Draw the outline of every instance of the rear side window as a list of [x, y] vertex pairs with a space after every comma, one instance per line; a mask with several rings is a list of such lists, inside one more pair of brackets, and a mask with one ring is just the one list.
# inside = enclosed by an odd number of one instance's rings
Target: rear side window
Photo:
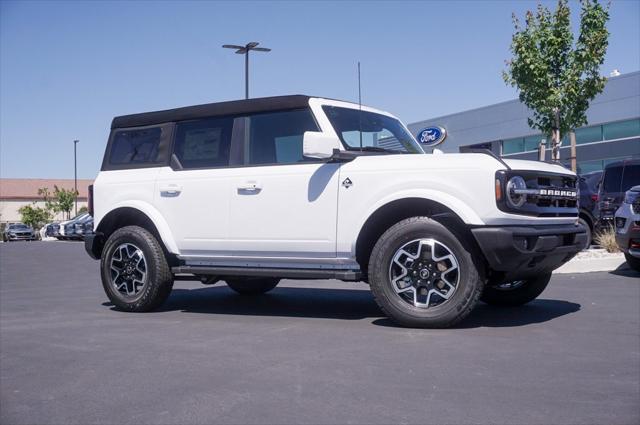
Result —
[[149, 129], [131, 130], [124, 130], [118, 131], [114, 134], [109, 157], [109, 163], [113, 165], [140, 164], [152, 164], [158, 162], [162, 132], [162, 128], [147, 128]]
[[309, 109], [295, 110], [254, 115], [249, 117], [250, 125], [248, 152], [248, 159], [245, 155], [245, 161], [249, 164], [257, 165], [262, 164], [291, 164], [306, 161], [303, 157], [303, 136], [305, 131], [318, 131], [318, 127]]
[[640, 164], [636, 165], [627, 165], [624, 169], [623, 177], [622, 182], [621, 191], [625, 191], [629, 190], [632, 186], [640, 185]]
[[615, 167], [607, 168], [605, 172], [603, 187], [604, 192], [619, 192], [620, 190], [621, 183], [623, 171], [623, 166], [617, 166]]
[[229, 158], [233, 124], [233, 118], [215, 118], [186, 122], [177, 124], [174, 149], [174, 153], [184, 169], [221, 167], [229, 165]]

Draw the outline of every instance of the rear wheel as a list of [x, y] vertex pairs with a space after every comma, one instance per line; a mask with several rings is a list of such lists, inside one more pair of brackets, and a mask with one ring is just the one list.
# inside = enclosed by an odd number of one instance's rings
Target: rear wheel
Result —
[[166, 300], [170, 293], [173, 285], [173, 278], [161, 245], [151, 233], [145, 229], [137, 226], [128, 226], [117, 230], [110, 236], [105, 244], [101, 260], [101, 274], [103, 287], [111, 302], [120, 309], [133, 312], [144, 312], [152, 310], [159, 306]]
[[427, 217], [413, 217], [402, 221], [388, 229], [380, 238], [373, 249], [369, 265], [369, 277], [371, 289], [378, 305], [391, 319], [403, 326], [425, 328], [441, 328], [451, 326], [466, 317], [477, 303], [483, 286], [482, 281], [470, 253], [454, 234], [441, 224]]
[[638, 258], [634, 257], [627, 253], [625, 253], [625, 258], [628, 264], [633, 270], [640, 271], [640, 258]]
[[263, 294], [272, 290], [278, 285], [280, 279], [276, 278], [259, 277], [255, 278], [246, 278], [240, 277], [238, 278], [230, 278], [225, 280], [230, 289], [238, 293], [244, 295], [258, 295]]
[[532, 301], [540, 295], [546, 288], [551, 278], [551, 273], [547, 273], [527, 280], [521, 280], [505, 283], [498, 285], [487, 286], [484, 290], [481, 299], [485, 303], [498, 306], [517, 306], [525, 304]]

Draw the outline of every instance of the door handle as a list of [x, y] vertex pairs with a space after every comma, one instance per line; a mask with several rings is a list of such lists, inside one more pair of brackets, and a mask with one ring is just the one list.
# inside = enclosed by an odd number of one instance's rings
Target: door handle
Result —
[[180, 186], [173, 184], [169, 184], [171, 185], [162, 186], [160, 189], [160, 193], [161, 197], [176, 197], [180, 195], [181, 191], [182, 188]]
[[237, 187], [239, 193], [258, 193], [262, 190], [262, 186], [259, 182], [253, 181], [249, 181], [242, 184]]

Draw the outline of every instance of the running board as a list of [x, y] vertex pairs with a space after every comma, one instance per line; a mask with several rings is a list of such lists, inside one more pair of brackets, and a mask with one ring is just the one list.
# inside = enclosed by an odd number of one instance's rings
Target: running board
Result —
[[359, 281], [363, 275], [360, 271], [323, 269], [302, 269], [280, 268], [261, 268], [227, 267], [194, 266], [180, 266], [172, 268], [172, 274], [187, 274], [222, 277], [229, 276], [273, 277], [293, 279], [336, 279], [346, 281]]

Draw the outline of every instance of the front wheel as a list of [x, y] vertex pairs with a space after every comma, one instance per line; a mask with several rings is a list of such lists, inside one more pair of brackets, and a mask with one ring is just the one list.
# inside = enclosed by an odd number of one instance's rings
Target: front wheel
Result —
[[378, 305], [389, 317], [402, 326], [424, 328], [442, 328], [452, 326], [467, 316], [477, 303], [482, 290], [483, 284], [471, 254], [452, 232], [439, 223], [427, 217], [413, 217], [402, 221], [389, 228], [380, 238], [373, 249], [369, 264], [369, 277], [371, 289]]
[[632, 269], [636, 271], [640, 271], [640, 258], [638, 258], [634, 257], [627, 253], [625, 253], [625, 258], [628, 264]]
[[488, 286], [484, 289], [481, 300], [487, 304], [499, 306], [519, 306], [532, 301], [540, 295], [546, 288], [551, 278], [551, 273], [547, 273], [534, 278], [505, 283], [497, 285]]
[[592, 238], [592, 230], [591, 228], [585, 219], [581, 218], [579, 218], [579, 222], [585, 229], [586, 235], [586, 239], [584, 245], [580, 249], [585, 250], [589, 248], [591, 244]]
[[111, 302], [120, 309], [133, 312], [144, 312], [152, 310], [159, 306], [166, 300], [170, 293], [173, 285], [173, 278], [161, 245], [151, 233], [145, 229], [137, 226], [128, 226], [117, 230], [110, 236], [105, 244], [101, 260], [101, 274], [103, 287]]
[[238, 293], [244, 295], [258, 295], [263, 294], [272, 290], [278, 285], [280, 279], [263, 277], [259, 278], [244, 278], [241, 277], [237, 278], [230, 278], [225, 280], [229, 288]]

